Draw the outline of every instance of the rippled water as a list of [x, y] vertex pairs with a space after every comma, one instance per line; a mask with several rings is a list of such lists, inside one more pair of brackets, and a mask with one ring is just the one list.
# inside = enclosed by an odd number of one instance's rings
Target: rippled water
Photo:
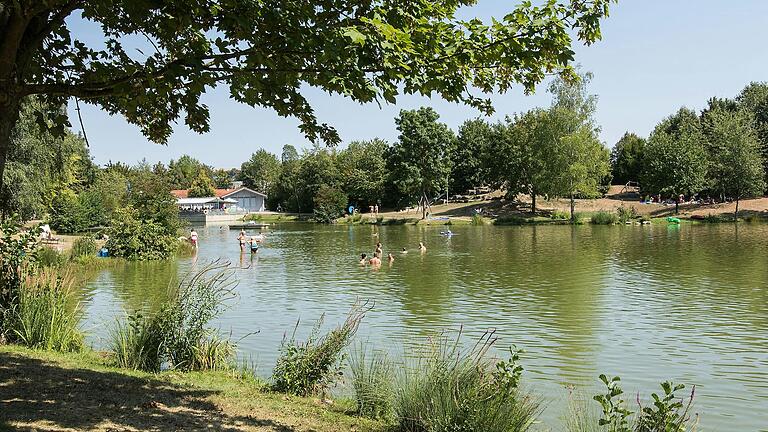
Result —
[[[375, 301], [375, 309], [368, 314], [358, 337], [397, 352], [441, 330], [456, 332], [462, 325], [469, 339], [493, 327], [501, 337], [500, 346], [514, 344], [527, 350], [523, 358], [527, 383], [545, 400], [544, 422], [556, 429], [567, 402], [567, 385], [574, 385], [591, 394], [598, 390], [597, 374], [620, 375], [629, 400], [639, 391], [646, 395], [666, 379], [696, 385], [696, 411], [702, 414], [701, 430], [768, 431], [768, 225], [623, 226], [619, 227], [564, 226], [530, 227], [454, 227], [455, 237], [442, 237], [437, 227], [395, 226], [387, 227], [286, 224], [274, 228], [266, 245], [255, 257], [240, 254], [235, 232], [210, 225], [200, 229], [200, 249], [196, 257], [171, 262], [130, 264], [103, 272], [87, 286], [87, 328], [95, 345], [103, 345], [109, 324], [124, 310], [156, 307], [170, 282], [213, 259], [223, 258], [237, 264], [238, 299], [217, 324], [236, 338], [258, 331], [239, 342], [240, 356], [255, 360], [262, 375], [269, 375], [282, 337], [302, 318], [298, 331], [303, 335], [323, 312], [329, 325], [341, 322], [356, 297]], [[385, 253], [395, 252], [396, 260], [377, 271], [358, 265], [359, 253], [372, 252], [377, 239], [383, 243]], [[422, 255], [415, 248], [423, 240], [429, 251]], [[406, 256], [398, 253], [403, 246], [411, 250]]]

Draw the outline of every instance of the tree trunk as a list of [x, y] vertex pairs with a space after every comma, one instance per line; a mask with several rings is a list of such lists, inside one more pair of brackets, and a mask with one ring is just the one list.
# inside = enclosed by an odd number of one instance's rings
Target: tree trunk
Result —
[[675, 199], [675, 213], [676, 215], [679, 214], [679, 197]]
[[572, 223], [576, 222], [575, 221], [575, 202], [574, 195], [572, 192], [570, 195], [570, 218]]
[[736, 200], [736, 205], [734, 215], [734, 222], [736, 222], [738, 221], [739, 203], [739, 198], [737, 195]]
[[536, 192], [535, 188], [531, 188], [531, 197], [532, 201], [531, 206], [531, 213], [535, 214], [536, 210]]

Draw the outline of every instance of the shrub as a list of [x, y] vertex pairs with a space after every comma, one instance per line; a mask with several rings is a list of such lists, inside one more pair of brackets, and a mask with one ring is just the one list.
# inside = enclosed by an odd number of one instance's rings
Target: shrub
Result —
[[234, 283], [233, 274], [226, 263], [214, 262], [205, 266], [190, 278], [181, 282], [171, 294], [169, 300], [155, 315], [130, 314], [127, 323], [117, 322], [111, 333], [111, 345], [114, 352], [116, 361], [119, 366], [150, 371], [158, 371], [163, 363], [167, 363], [169, 367], [182, 370], [213, 369], [227, 368], [235, 347], [213, 330], [208, 327], [208, 323], [219, 315], [228, 301], [235, 295], [232, 289]]
[[64, 254], [55, 249], [48, 247], [42, 247], [37, 253], [37, 262], [40, 266], [47, 267], [60, 267], [66, 262], [67, 258]]
[[314, 198], [314, 219], [319, 222], [330, 223], [343, 216], [347, 203], [348, 199], [345, 193], [340, 189], [324, 185], [318, 190]]
[[611, 225], [615, 224], [619, 222], [619, 216], [615, 213], [604, 211], [598, 211], [591, 216], [590, 222], [595, 225]]
[[92, 256], [96, 254], [97, 250], [97, 246], [96, 242], [92, 237], [88, 236], [83, 236], [85, 237], [80, 237], [74, 241], [73, 246], [71, 252], [71, 257], [74, 258]]
[[636, 208], [632, 206], [628, 207], [624, 207], [623, 205], [617, 208], [617, 212], [618, 218], [621, 223], [626, 223], [626, 222], [637, 218], [638, 214]]
[[496, 339], [493, 332], [487, 332], [472, 349], [464, 350], [458, 348], [460, 337], [454, 343], [441, 338], [430, 344], [424, 354], [420, 355], [415, 366], [406, 369], [398, 387], [395, 404], [395, 417], [399, 430], [425, 432], [455, 430], [497, 432], [528, 431], [532, 426], [540, 410], [538, 402], [518, 388], [523, 368], [518, 363], [518, 352], [510, 348], [511, 358], [506, 361], [494, 362], [488, 354]]
[[6, 335], [11, 314], [18, 304], [19, 292], [21, 288], [22, 276], [21, 270], [24, 264], [35, 262], [39, 251], [35, 234], [38, 230], [21, 231], [21, 226], [17, 218], [8, 218], [0, 223], [0, 341]]
[[177, 239], [170, 235], [165, 227], [156, 222], [148, 220], [141, 220], [137, 218], [137, 212], [131, 208], [117, 209], [107, 232], [109, 239], [105, 246], [109, 251], [110, 255], [116, 257], [122, 257], [133, 260], [154, 260], [168, 258], [174, 250]]
[[607, 392], [593, 397], [600, 405], [602, 409], [602, 414], [595, 425], [593, 415], [584, 415], [577, 421], [568, 421], [568, 432], [588, 432], [597, 431], [620, 432], [682, 432], [695, 431], [698, 423], [698, 417], [689, 415], [694, 397], [694, 387], [687, 401], [676, 398], [675, 392], [684, 389], [685, 385], [675, 385], [671, 382], [665, 382], [661, 384], [664, 393], [660, 395], [655, 393], [651, 394], [653, 401], [652, 405], [643, 406], [638, 395], [639, 412], [634, 415], [627, 407], [625, 402], [621, 397], [624, 393], [620, 386], [620, 377], [609, 378], [604, 375], [600, 375], [600, 379], [606, 387]]
[[393, 411], [394, 385], [394, 365], [387, 356], [386, 352], [374, 350], [369, 351], [362, 345], [350, 357], [350, 367], [352, 374], [352, 380], [358, 412], [362, 416], [374, 419], [388, 419]]
[[62, 273], [60, 269], [42, 269], [38, 271], [26, 268], [19, 295], [18, 303], [13, 312], [11, 327], [13, 340], [28, 347], [67, 352], [80, 350], [83, 346], [83, 336], [78, 327], [81, 316], [81, 310], [74, 291], [74, 276], [68, 272]]
[[487, 221], [482, 215], [478, 214], [473, 214], [472, 218], [470, 222], [471, 225], [479, 226], [486, 225]]
[[343, 324], [321, 336], [320, 329], [324, 320], [324, 315], [319, 318], [305, 342], [297, 342], [294, 336], [299, 325], [298, 321], [290, 339], [283, 338], [280, 349], [280, 354], [272, 374], [273, 390], [301, 396], [324, 393], [342, 373], [343, 351], [349, 344], [356, 333], [365, 313], [371, 309], [365, 304], [356, 303], [352, 308]]
[[494, 220], [494, 225], [523, 225], [527, 223], [527, 218], [517, 215], [505, 215], [507, 216], [502, 216]]
[[568, 212], [560, 210], [554, 210], [551, 215], [550, 218], [554, 220], [566, 220], [570, 219], [570, 216]]

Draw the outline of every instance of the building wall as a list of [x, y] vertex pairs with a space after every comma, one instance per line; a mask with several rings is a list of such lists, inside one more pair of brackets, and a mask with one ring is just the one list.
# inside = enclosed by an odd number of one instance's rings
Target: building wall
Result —
[[242, 190], [226, 196], [238, 201], [237, 206], [251, 212], [266, 211], [264, 196], [252, 193], [246, 190]]

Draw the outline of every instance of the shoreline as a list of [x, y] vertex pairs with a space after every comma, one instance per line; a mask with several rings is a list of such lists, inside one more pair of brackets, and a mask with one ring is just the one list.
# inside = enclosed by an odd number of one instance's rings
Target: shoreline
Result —
[[267, 391], [263, 381], [238, 371], [196, 372], [167, 371], [155, 374], [111, 367], [105, 354], [87, 350], [81, 353], [62, 353], [34, 350], [15, 345], [0, 345], [0, 403], [4, 408], [0, 412], [0, 429], [89, 430], [196, 430], [200, 429], [262, 431], [308, 431], [325, 432], [340, 431], [377, 432], [386, 430], [385, 424], [353, 415], [354, 403], [346, 400], [327, 401], [314, 398], [301, 398]]

